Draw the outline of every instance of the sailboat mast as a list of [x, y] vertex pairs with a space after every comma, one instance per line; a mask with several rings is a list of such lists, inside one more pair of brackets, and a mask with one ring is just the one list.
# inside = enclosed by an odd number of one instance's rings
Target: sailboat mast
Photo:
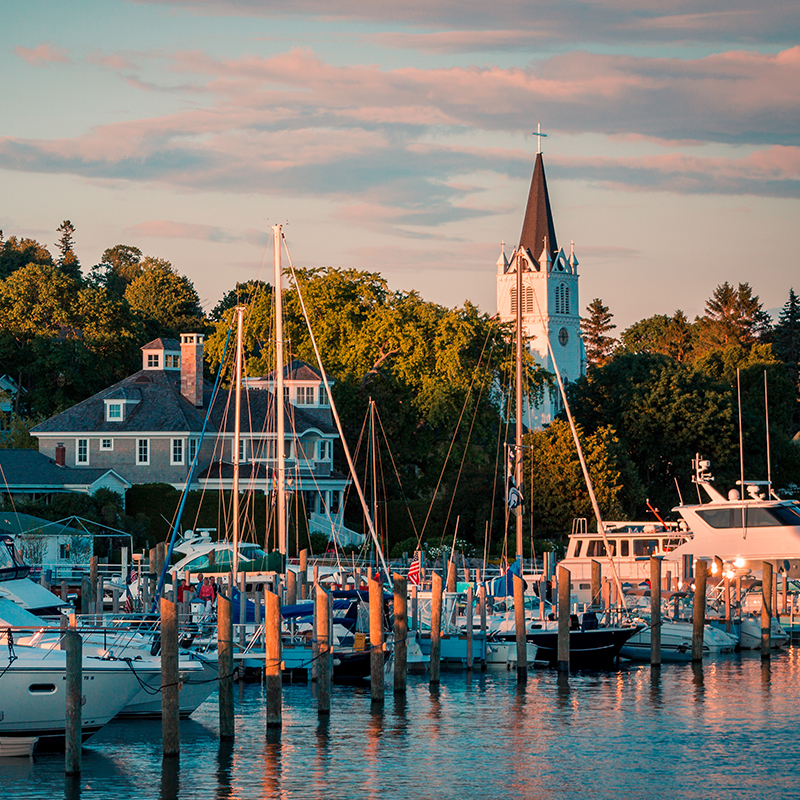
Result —
[[277, 537], [279, 554], [287, 555], [285, 477], [285, 433], [284, 410], [284, 371], [282, 295], [282, 272], [281, 265], [282, 225], [272, 225], [274, 250], [274, 279], [276, 345], [275, 388], [276, 411], [277, 489]]
[[[516, 273], [516, 372], [515, 380], [516, 388], [515, 463], [515, 479], [517, 487], [522, 487], [523, 476], [522, 441], [523, 399], [522, 372], [522, 291], [523, 287], [522, 270], [524, 261], [520, 251], [517, 256]], [[520, 512], [515, 518], [516, 526], [516, 558], [521, 559], [523, 555], [523, 516]]]
[[375, 402], [370, 398], [370, 438], [371, 450], [372, 472], [372, 518], [375, 525], [377, 525], [377, 473], [376, 450], [375, 413]]
[[233, 533], [233, 551], [232, 568], [234, 574], [238, 574], [240, 517], [239, 507], [239, 479], [241, 428], [241, 401], [243, 340], [243, 324], [244, 306], [237, 306], [235, 310], [237, 315], [237, 339], [235, 377], [235, 419], [233, 453], [232, 519]]

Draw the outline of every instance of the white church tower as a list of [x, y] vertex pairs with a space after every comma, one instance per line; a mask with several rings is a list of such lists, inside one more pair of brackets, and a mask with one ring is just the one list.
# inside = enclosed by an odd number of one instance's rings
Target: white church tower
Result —
[[[558, 247], [550, 205], [542, 157], [539, 151], [536, 160], [519, 245], [508, 259], [503, 245], [497, 264], [497, 306], [499, 319], [514, 323], [519, 299], [521, 303], [523, 333], [531, 353], [538, 364], [553, 373], [553, 363], [547, 348], [548, 339], [564, 383], [573, 382], [586, 373], [586, 359], [580, 328], [578, 263], [572, 245], [568, 256]], [[557, 386], [545, 393], [543, 401], [535, 407], [527, 409], [522, 421], [530, 430], [546, 426], [564, 408]], [[518, 268], [522, 270], [522, 298], [517, 298], [516, 273]]]

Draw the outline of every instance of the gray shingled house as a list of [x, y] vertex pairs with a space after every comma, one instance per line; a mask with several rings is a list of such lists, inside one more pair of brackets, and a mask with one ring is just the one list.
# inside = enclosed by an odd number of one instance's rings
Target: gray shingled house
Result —
[[[162, 482], [184, 489], [192, 461], [198, 454], [198, 465], [191, 489], [228, 490], [232, 486], [235, 390], [221, 390], [212, 405], [206, 435], [200, 445], [201, 430], [212, 398], [213, 386], [203, 380], [203, 335], [182, 333], [181, 340], [157, 339], [143, 346], [142, 370], [36, 426], [31, 432], [38, 438], [40, 451], [61, 465], [110, 469], [132, 484]], [[343, 494], [349, 480], [332, 469], [333, 444], [338, 438], [319, 371], [296, 360], [284, 368], [286, 477], [292, 491], [303, 492], [307, 509], [340, 522]], [[242, 392], [240, 455], [240, 484], [242, 491], [269, 491], [273, 489], [276, 463], [276, 410], [272, 375], [248, 380]]]

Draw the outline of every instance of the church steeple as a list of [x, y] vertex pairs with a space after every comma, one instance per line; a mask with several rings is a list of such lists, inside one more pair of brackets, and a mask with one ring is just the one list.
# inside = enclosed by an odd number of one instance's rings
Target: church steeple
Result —
[[[537, 153], [525, 215], [520, 240], [520, 248], [528, 251], [532, 259], [539, 261], [539, 257], [542, 252], [542, 244], [546, 238], [550, 259], [553, 260], [558, 252], [558, 248], [552, 215], [541, 153]], [[540, 263], [540, 268], [546, 269], [546, 264]]]

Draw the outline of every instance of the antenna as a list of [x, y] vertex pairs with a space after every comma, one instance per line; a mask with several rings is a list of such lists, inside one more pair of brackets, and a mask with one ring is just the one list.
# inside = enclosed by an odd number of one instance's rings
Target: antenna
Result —
[[[740, 499], [744, 501], [745, 484], [744, 479], [743, 452], [742, 408], [741, 400], [740, 370], [737, 366], [737, 392], [738, 408], [739, 430], [740, 468]], [[746, 520], [746, 508], [743, 502], [741, 510], [741, 514], [743, 538], [746, 538], [747, 533]]]

